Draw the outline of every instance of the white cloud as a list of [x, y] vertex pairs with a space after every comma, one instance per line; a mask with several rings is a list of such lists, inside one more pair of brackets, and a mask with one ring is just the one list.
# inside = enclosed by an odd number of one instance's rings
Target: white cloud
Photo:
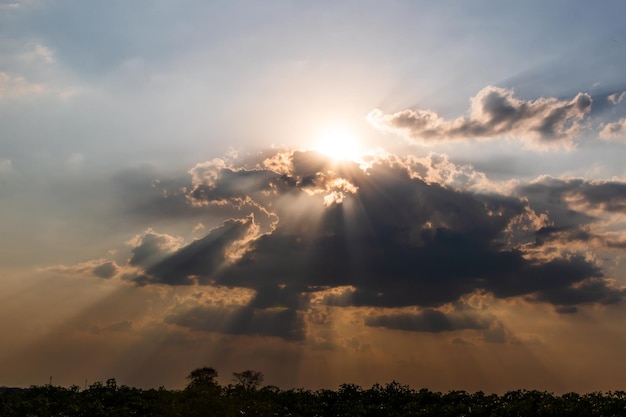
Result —
[[600, 138], [605, 139], [613, 139], [622, 138], [622, 139], [626, 138], [626, 118], [623, 118], [616, 122], [606, 124], [602, 129], [599, 134]]
[[9, 74], [5, 72], [0, 72], [0, 99], [5, 98], [16, 98], [45, 93], [47, 90], [45, 86], [41, 84], [31, 83], [27, 81], [24, 77], [17, 75], [17, 76]]
[[445, 140], [463, 140], [475, 138], [485, 138], [512, 137], [524, 140], [528, 146], [536, 148], [571, 147], [573, 140], [581, 129], [581, 121], [591, 109], [591, 97], [585, 93], [579, 93], [573, 99], [566, 101], [555, 98], [541, 98], [534, 100], [523, 100], [515, 97], [513, 91], [493, 86], [487, 86], [477, 93], [471, 100], [469, 116], [450, 120], [445, 119], [432, 110], [417, 110], [407, 109], [391, 114], [385, 114], [379, 109], [372, 110], [367, 117], [369, 123], [381, 130], [399, 133], [411, 139], [426, 142], [433, 142]]
[[35, 0], [0, 0], [0, 9], [17, 9], [28, 4], [34, 3]]
[[19, 7], [20, 5], [20, 3], [16, 1], [7, 2], [3, 1], [4, 2], [0, 2], [0, 9], [15, 9]]
[[35, 56], [41, 59], [46, 63], [50, 63], [54, 62], [55, 58], [54, 57], [54, 53], [50, 49], [45, 46], [40, 44], [36, 44], [34, 47], [33, 54], [34, 52]]
[[626, 91], [623, 92], [619, 94], [617, 93], [612, 94], [607, 97], [608, 101], [616, 105], [622, 102], [626, 97]]

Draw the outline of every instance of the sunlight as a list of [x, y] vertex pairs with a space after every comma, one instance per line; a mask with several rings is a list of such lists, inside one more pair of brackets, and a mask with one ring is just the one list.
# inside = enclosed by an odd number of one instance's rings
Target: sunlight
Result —
[[359, 158], [362, 152], [361, 145], [357, 137], [351, 130], [344, 128], [334, 128], [323, 131], [317, 138], [314, 149], [324, 154], [333, 159], [342, 161], [349, 160], [355, 160]]

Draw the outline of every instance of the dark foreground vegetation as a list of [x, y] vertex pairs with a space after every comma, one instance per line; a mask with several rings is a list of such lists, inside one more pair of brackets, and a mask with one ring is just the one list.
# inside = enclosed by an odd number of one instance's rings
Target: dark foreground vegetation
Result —
[[189, 383], [184, 390], [140, 389], [117, 384], [115, 379], [96, 383], [82, 390], [77, 386], [66, 388], [49, 385], [32, 387], [25, 389], [0, 389], [0, 417], [56, 416], [79, 417], [173, 416], [182, 417], [207, 416], [351, 416], [430, 416], [435, 417], [458, 416], [585, 416], [626, 416], [626, 392], [578, 394], [570, 393], [559, 396], [547, 392], [519, 390], [502, 395], [453, 391], [444, 394], [425, 389], [415, 390], [395, 382], [365, 389], [353, 384], [342, 384], [338, 390], [324, 390], [312, 391], [301, 389], [284, 390], [271, 386], [261, 387], [264, 378], [260, 372], [248, 371], [233, 374], [233, 383], [223, 387], [216, 382], [217, 372], [211, 368], [198, 368], [188, 376]]

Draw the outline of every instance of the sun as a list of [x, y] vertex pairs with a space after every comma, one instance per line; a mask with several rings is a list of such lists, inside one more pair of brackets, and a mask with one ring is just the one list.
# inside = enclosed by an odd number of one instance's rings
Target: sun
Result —
[[342, 161], [358, 159], [361, 155], [362, 151], [361, 146], [357, 137], [352, 131], [346, 128], [334, 128], [325, 130], [318, 136], [313, 149], [328, 156], [332, 159]]

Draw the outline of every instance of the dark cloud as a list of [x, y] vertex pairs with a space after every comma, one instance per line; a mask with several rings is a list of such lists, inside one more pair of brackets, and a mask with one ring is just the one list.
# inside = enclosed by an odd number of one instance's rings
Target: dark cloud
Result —
[[607, 305], [617, 303], [623, 300], [626, 292], [623, 288], [619, 288], [607, 280], [596, 278], [590, 278], [571, 286], [564, 288], [565, 287], [548, 288], [537, 293], [532, 298], [537, 301], [547, 302], [560, 307], [574, 307], [577, 305], [595, 303]]
[[610, 240], [606, 243], [609, 248], [622, 249], [626, 248], [626, 241], [622, 240], [623, 241], [618, 241]]
[[523, 200], [503, 196], [479, 194], [450, 189], [411, 176], [407, 168], [383, 162], [372, 166], [366, 173], [350, 172], [347, 177], [358, 189], [357, 193], [349, 196], [345, 202], [325, 209], [317, 226], [306, 234], [295, 233], [299, 228], [278, 226], [274, 232], [263, 236], [252, 243], [250, 249], [235, 266], [220, 273], [216, 278], [219, 284], [254, 288], [259, 281], [276, 284], [287, 282], [309, 292], [314, 288], [347, 286], [354, 288], [339, 297], [332, 295], [325, 299], [329, 304], [388, 307], [413, 306], [436, 307], [456, 300], [463, 295], [482, 290], [494, 293], [498, 297], [511, 297], [527, 295], [549, 289], [568, 288], [589, 278], [600, 278], [602, 273], [593, 263], [575, 256], [541, 262], [525, 258], [523, 250], [505, 247], [504, 235], [508, 225], [528, 208]]
[[146, 268], [152, 265], [177, 249], [180, 243], [180, 240], [168, 235], [157, 233], [150, 229], [149, 228], [140, 238], [136, 245], [132, 250], [132, 256], [129, 261], [129, 264], [133, 266], [140, 266]]
[[368, 116], [369, 122], [378, 129], [401, 133], [413, 139], [425, 141], [460, 140], [479, 138], [516, 137], [525, 140], [530, 146], [543, 147], [570, 145], [573, 139], [578, 133], [581, 127], [581, 121], [591, 109], [592, 100], [590, 94], [580, 93], [568, 101], [551, 98], [542, 98], [532, 101], [527, 101], [516, 98], [512, 91], [492, 86], [487, 86], [471, 99], [469, 116], [447, 121], [431, 110], [405, 110], [392, 114], [384, 114], [380, 109], [373, 110]]
[[[531, 302], [551, 303], [560, 312], [585, 304], [609, 304], [623, 300], [624, 291], [611, 283], [597, 264], [571, 251], [541, 256], [536, 255], [548, 243], [570, 239], [584, 243], [601, 238], [582, 227], [595, 221], [593, 216], [584, 212], [585, 206], [619, 212], [626, 201], [623, 183], [543, 178], [515, 189], [517, 196], [482, 193], [450, 186], [439, 171], [457, 169], [431, 159], [387, 157], [371, 158], [366, 168], [353, 163], [332, 163], [316, 152], [278, 152], [232, 168], [218, 161], [197, 165], [192, 171], [192, 186], [187, 188], [189, 202], [198, 207], [235, 206], [248, 217], [228, 220], [202, 237], [184, 246], [179, 239], [149, 230], [136, 238], [129, 264], [140, 272], [125, 277], [139, 284], [210, 285], [253, 290], [256, 294], [247, 304], [229, 312], [229, 328], [215, 323], [215, 317], [226, 314], [221, 307], [199, 306], [170, 317], [171, 322], [194, 329], [239, 334], [259, 334], [299, 340], [304, 335], [303, 317], [315, 292], [321, 294], [318, 302], [336, 306], [361, 306], [390, 308], [415, 307], [421, 312], [409, 314], [397, 312], [373, 315], [366, 320], [369, 326], [430, 332], [472, 329], [492, 332], [484, 340], [499, 341], [498, 332], [485, 317], [458, 310], [444, 314], [442, 307], [476, 292], [491, 294], [497, 298], [522, 298]], [[263, 212], [265, 227], [256, 221]]]
[[588, 242], [597, 237], [587, 231], [576, 228], [567, 228], [563, 227], [561, 228], [550, 226], [545, 226], [536, 231], [535, 232], [535, 246], [541, 246], [545, 243], [551, 241], [559, 240]]
[[455, 311], [448, 313], [432, 309], [425, 309], [419, 312], [413, 313], [387, 314], [373, 315], [366, 318], [365, 323], [369, 326], [408, 331], [437, 333], [442, 332], [449, 331], [470, 329], [477, 330], [488, 329], [493, 321], [493, 317], [479, 315], [474, 312], [460, 311]]
[[550, 213], [552, 219], [561, 226], [568, 226], [584, 224], [592, 221], [593, 217], [583, 211], [599, 210], [619, 213], [626, 210], [626, 183], [617, 181], [590, 181], [576, 178], [572, 179], [560, 179], [545, 177], [530, 184], [519, 186], [518, 194], [528, 197], [535, 210]]
[[626, 211], [626, 183], [614, 181], [604, 181], [602, 182], [588, 182], [584, 183], [577, 189], [572, 191], [569, 195], [581, 201], [590, 208], [598, 208], [605, 211], [616, 212], [620, 213]]
[[116, 263], [111, 261], [107, 261], [95, 267], [92, 272], [96, 276], [102, 278], [110, 278], [116, 275], [119, 269]]
[[[244, 200], [248, 197], [262, 191], [270, 191], [274, 184], [279, 184], [281, 181], [281, 176], [271, 171], [265, 170], [233, 170], [229, 168], [218, 168], [215, 173], [216, 177], [212, 180], [208, 176], [210, 171], [217, 168], [214, 166], [197, 166], [193, 175], [200, 175], [204, 176], [204, 181], [195, 183], [193, 188], [189, 194], [193, 201], [200, 203], [205, 202], [214, 204], [228, 201], [239, 200]], [[199, 172], [202, 168], [205, 172], [201, 174]]]
[[490, 343], [499, 344], [503, 344], [507, 342], [507, 333], [504, 327], [501, 323], [495, 323], [494, 325], [487, 329], [483, 331], [483, 341]]
[[298, 310], [282, 307], [256, 308], [252, 306], [242, 306], [228, 307], [209, 305], [200, 305], [185, 311], [172, 314], [166, 318], [166, 322], [198, 331], [215, 332], [237, 335], [254, 335], [278, 337], [288, 340], [301, 340], [305, 337], [303, 313]]
[[70, 266], [55, 266], [46, 269], [46, 270], [64, 274], [77, 275], [91, 275], [99, 278], [110, 279], [119, 273], [121, 269], [119, 265], [115, 262], [102, 259], [97, 259], [89, 261]]
[[551, 245], [563, 247], [575, 243], [581, 243], [585, 245], [589, 248], [596, 246], [601, 246], [613, 249], [621, 249], [626, 248], [626, 241], [622, 240], [616, 240], [609, 234], [604, 234], [593, 233], [580, 227], [561, 227], [545, 226], [535, 232], [535, 239], [534, 246], [539, 248]]
[[[256, 228], [252, 216], [246, 219], [236, 220], [229, 220], [220, 227], [213, 229], [204, 238], [199, 239], [154, 263], [149, 266], [139, 280], [142, 284], [153, 283], [159, 283], [173, 285], [189, 285], [197, 282], [205, 285], [210, 278], [219, 268], [224, 266], [239, 248], [236, 246], [245, 244], [246, 236]], [[142, 248], [140, 261], [162, 256], [162, 249], [157, 243], [155, 246], [153, 235], [148, 235], [150, 239], [150, 244], [146, 245], [146, 235], [138, 248]], [[136, 249], [130, 262], [134, 265], [140, 264], [137, 260], [137, 253]], [[148, 249], [154, 250], [151, 253]]]
[[498, 273], [499, 269], [522, 259], [519, 254], [500, 253], [497, 239], [511, 219], [523, 211], [524, 205], [518, 200], [492, 196], [476, 197], [434, 185], [429, 185], [417, 178], [411, 178], [407, 169], [382, 164], [371, 168], [367, 173], [351, 173], [348, 180], [358, 188], [358, 192], [348, 197], [346, 202], [324, 209], [318, 224], [309, 226], [307, 218], [300, 219], [301, 224], [278, 226], [274, 232], [263, 236], [253, 242], [250, 249], [236, 265], [218, 275], [217, 282], [223, 285], [254, 287], [258, 276], [271, 283], [290, 282], [305, 290], [322, 286], [353, 286], [357, 289], [350, 302], [355, 305], [395, 306], [404, 305], [438, 305], [452, 301], [476, 288], [476, 280], [486, 273]]
[[565, 291], [572, 286], [583, 282], [589, 278], [602, 277], [602, 271], [595, 265], [580, 255], [553, 259], [542, 263], [534, 261], [520, 262], [517, 269], [511, 269], [508, 273], [497, 276], [492, 276], [485, 287], [499, 297], [503, 298], [548, 291]]
[[555, 309], [556, 312], [560, 314], [575, 314], [578, 312], [578, 308], [570, 305], [571, 306], [557, 306]]

